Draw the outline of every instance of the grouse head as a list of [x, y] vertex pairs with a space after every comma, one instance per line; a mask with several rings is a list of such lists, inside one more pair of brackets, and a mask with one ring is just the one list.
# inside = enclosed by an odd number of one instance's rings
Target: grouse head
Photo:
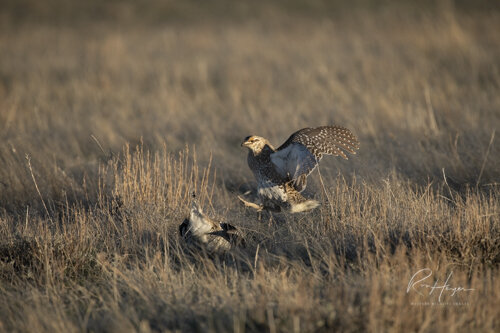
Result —
[[252, 135], [254, 136], [248, 136], [246, 137], [241, 145], [242, 147], [246, 147], [254, 153], [258, 153], [262, 151], [266, 146], [272, 147], [269, 142], [265, 138], [258, 136]]

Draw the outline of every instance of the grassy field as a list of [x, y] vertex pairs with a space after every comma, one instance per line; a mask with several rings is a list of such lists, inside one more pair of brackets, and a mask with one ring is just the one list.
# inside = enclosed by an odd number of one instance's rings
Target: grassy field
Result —
[[[25, 0], [2, 2], [0, 15], [0, 331], [65, 332], [94, 331], [209, 331], [216, 332], [411, 331], [430, 332], [495, 331], [500, 328], [500, 9], [492, 2], [443, 1], [422, 3], [357, 1], [350, 8], [339, 1], [233, 3], [221, 0], [209, 5], [198, 1], [174, 2], [150, 1], [71, 2], [52, 0], [44, 4]], [[242, 206], [236, 197], [256, 187], [240, 144], [247, 134], [263, 135], [278, 146], [296, 129], [335, 123], [352, 129], [362, 143], [359, 152], [347, 161], [327, 156], [310, 178], [306, 195], [322, 202], [321, 207], [309, 213], [292, 214], [260, 215]], [[202, 253], [188, 255], [176, 228], [188, 214], [191, 192], [196, 190], [205, 211], [242, 229], [248, 247], [214, 259]], [[474, 290], [430, 289], [423, 284]]]

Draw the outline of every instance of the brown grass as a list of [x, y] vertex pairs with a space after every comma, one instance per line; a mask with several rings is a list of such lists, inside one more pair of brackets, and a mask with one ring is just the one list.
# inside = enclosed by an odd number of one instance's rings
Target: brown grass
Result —
[[[377, 5], [359, 0], [354, 10], [335, 2], [331, 8], [322, 2], [264, 5], [252, 9], [252, 15], [241, 20], [244, 5], [218, 22], [216, 13], [226, 7], [223, 1], [199, 21], [205, 10], [190, 4], [151, 7], [152, 22], [145, 22], [128, 14], [134, 3], [112, 4], [104, 13], [109, 19], [90, 20], [87, 7], [82, 7], [83, 16], [64, 6], [51, 22], [49, 10], [34, 8], [36, 15], [19, 10], [34, 5], [29, 1], [6, 3], [0, 33], [0, 233], [0, 331], [235, 331], [305, 332], [314, 331], [495, 331], [500, 327], [500, 148], [498, 141], [500, 122], [500, 12], [488, 7], [446, 2], [435, 5]], [[325, 157], [319, 173], [314, 172], [306, 195], [321, 201], [321, 208], [306, 214], [291, 214], [259, 215], [243, 207], [236, 196], [255, 188], [240, 142], [248, 134], [259, 134], [278, 144], [297, 128], [336, 123], [353, 129], [362, 143], [358, 154], [347, 161]], [[187, 215], [191, 191], [196, 191], [205, 211], [242, 229], [249, 247], [224, 257], [211, 258], [203, 253], [187, 255], [176, 229]], [[450, 286], [475, 289], [452, 296], [447, 290], [439, 304], [437, 292], [429, 296], [406, 291], [411, 276], [424, 267], [434, 271], [427, 283], [443, 283], [451, 272]], [[182, 21], [169, 18], [172, 12], [183, 11]]]

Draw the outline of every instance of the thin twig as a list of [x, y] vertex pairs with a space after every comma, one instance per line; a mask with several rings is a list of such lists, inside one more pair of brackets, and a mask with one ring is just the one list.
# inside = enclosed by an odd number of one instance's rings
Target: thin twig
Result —
[[26, 206], [26, 211], [25, 226], [25, 233], [28, 228], [29, 214], [29, 205]]
[[31, 159], [29, 155], [27, 154], [26, 153], [26, 157], [28, 165], [31, 175], [33, 181], [38, 194], [40, 198], [46, 213], [52, 224], [53, 222], [52, 218], [50, 215], [48, 209], [42, 196], [36, 181], [32, 168], [31, 163]]
[[429, 127], [433, 133], [434, 134], [438, 133], [438, 129], [434, 108], [433, 109], [430, 93], [429, 88], [430, 87], [426, 86], [424, 92], [427, 109], [428, 113], [429, 121]]
[[257, 246], [254, 262], [254, 274], [256, 274], [257, 265], [258, 257], [259, 253], [260, 245], [259, 243]]
[[447, 181], [447, 179], [445, 173], [445, 168], [442, 168], [442, 172], [445, 184], [447, 187], [451, 198], [454, 199], [453, 194], [449, 185]]
[[333, 217], [333, 205], [331, 200], [326, 190], [326, 186], [325, 185], [321, 174], [319, 165], [318, 164], [317, 168], [319, 176], [320, 182], [322, 186], [323, 191], [326, 197], [331, 210], [330, 212], [332, 215]]
[[107, 156], [107, 155], [102, 146], [96, 137], [92, 134], [90, 136], [96, 143], [100, 149], [103, 153], [103, 154]]
[[480, 182], [485, 166], [490, 150], [491, 147], [493, 143], [495, 134], [495, 130], [493, 130], [488, 147], [483, 162], [476, 184], [476, 188], [477, 188]]
[[[104, 154], [104, 158], [109, 159], [111, 159], [115, 157], [116, 155], [110, 150], [107, 154], [103, 147], [100, 143], [98, 139], [92, 134], [89, 136], [95, 141], [99, 148], [102, 152]], [[119, 162], [122, 163], [123, 163], [120, 157], [118, 157]]]

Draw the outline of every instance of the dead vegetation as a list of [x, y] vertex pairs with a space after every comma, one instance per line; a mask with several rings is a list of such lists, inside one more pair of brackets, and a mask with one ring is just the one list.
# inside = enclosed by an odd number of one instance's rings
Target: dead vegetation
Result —
[[[14, 15], [0, 29], [0, 140], [0, 331], [236, 331], [300, 332], [305, 331], [494, 331], [500, 327], [499, 263], [500, 259], [500, 148], [497, 134], [500, 123], [500, 67], [499, 12], [464, 5], [423, 7], [416, 13], [405, 6], [386, 6], [384, 11], [359, 2], [355, 10], [337, 15], [311, 7], [279, 14], [279, 6], [244, 20], [202, 20], [138, 22], [126, 15], [127, 2], [110, 22], [93, 22], [88, 27], [64, 21], [34, 23]], [[319, 172], [313, 173], [308, 195], [321, 202], [320, 208], [305, 214], [268, 214], [246, 209], [236, 197], [255, 188], [240, 141], [251, 132], [281, 142], [297, 128], [334, 123], [352, 128], [362, 144], [357, 155], [346, 162], [337, 158], [323, 159]], [[205, 213], [236, 226], [243, 235], [247, 247], [219, 257], [187, 250], [178, 234], [178, 226], [188, 215], [194, 190]], [[428, 283], [447, 283], [474, 291], [445, 292], [438, 303], [440, 289], [428, 296], [428, 289], [407, 290], [411, 277], [424, 267], [433, 270]]]

